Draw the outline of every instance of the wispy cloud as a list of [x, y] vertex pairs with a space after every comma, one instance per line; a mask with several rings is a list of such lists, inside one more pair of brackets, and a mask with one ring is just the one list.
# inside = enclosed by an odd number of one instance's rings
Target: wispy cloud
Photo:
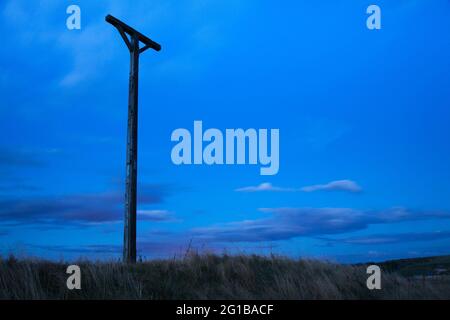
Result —
[[303, 187], [301, 190], [305, 192], [326, 191], [346, 191], [350, 192], [357, 193], [362, 191], [362, 188], [355, 182], [351, 180], [337, 180], [339, 181], [334, 181], [324, 184], [320, 184]]
[[139, 220], [150, 221], [168, 221], [173, 220], [173, 213], [169, 211], [165, 210], [138, 210], [137, 212], [138, 218]]
[[300, 188], [293, 188], [279, 187], [275, 186], [270, 183], [266, 182], [256, 186], [251, 186], [239, 188], [235, 189], [236, 192], [304, 192], [327, 191], [344, 191], [354, 193], [358, 193], [362, 191], [362, 188], [355, 182], [351, 180], [339, 180], [337, 181], [333, 181], [326, 184], [321, 184], [308, 186]]
[[193, 234], [197, 237], [211, 241], [228, 242], [252, 242], [286, 240], [298, 237], [339, 234], [366, 229], [370, 225], [395, 223], [409, 221], [417, 221], [437, 219], [450, 219], [450, 212], [444, 211], [416, 211], [403, 208], [393, 208], [385, 210], [362, 210], [347, 208], [275, 208], [260, 210], [266, 213], [270, 213], [272, 217], [253, 220], [247, 220], [192, 230]]
[[295, 191], [295, 189], [276, 187], [274, 186], [270, 183], [263, 183], [257, 186], [251, 186], [247, 187], [239, 188], [234, 191], [238, 192], [291, 192]]

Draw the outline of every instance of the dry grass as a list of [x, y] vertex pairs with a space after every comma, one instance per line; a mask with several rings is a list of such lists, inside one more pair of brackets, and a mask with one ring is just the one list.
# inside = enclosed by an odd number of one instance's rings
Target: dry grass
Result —
[[184, 259], [162, 260], [139, 263], [135, 265], [126, 265], [115, 262], [99, 262], [95, 263], [83, 261], [77, 263], [82, 269], [82, 290], [69, 291], [66, 287], [67, 276], [65, 272], [68, 264], [33, 260], [18, 260], [12, 257], [0, 261], [0, 299], [189, 299], [369, 299], [450, 299], [450, 280], [447, 276], [440, 279], [423, 279], [407, 278], [394, 273], [384, 273], [382, 278], [383, 290], [375, 292], [367, 289], [366, 284], [367, 274], [364, 266], [350, 266], [310, 260], [294, 260], [281, 257], [197, 255], [193, 254]]

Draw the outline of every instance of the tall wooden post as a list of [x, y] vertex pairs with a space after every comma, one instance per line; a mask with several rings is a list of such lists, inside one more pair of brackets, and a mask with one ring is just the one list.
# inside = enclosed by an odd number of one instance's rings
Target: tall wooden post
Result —
[[[139, 54], [150, 48], [157, 51], [161, 50], [161, 46], [119, 20], [108, 14], [106, 21], [110, 23], [118, 29], [130, 52], [129, 100], [128, 101], [128, 122], [127, 137], [126, 170], [125, 210], [124, 233], [123, 261], [129, 263], [136, 263], [136, 229], [137, 191], [137, 163], [138, 155], [137, 151], [138, 133], [138, 91], [139, 69]], [[144, 47], [140, 48], [140, 42], [144, 43]]]
[[131, 40], [130, 63], [129, 88], [128, 117], [128, 121], [126, 161], [126, 179], [125, 202], [124, 244], [123, 253], [123, 260], [129, 262], [136, 262], [136, 232], [137, 182], [137, 158], [138, 102], [138, 82], [139, 60], [139, 41], [134, 35]]

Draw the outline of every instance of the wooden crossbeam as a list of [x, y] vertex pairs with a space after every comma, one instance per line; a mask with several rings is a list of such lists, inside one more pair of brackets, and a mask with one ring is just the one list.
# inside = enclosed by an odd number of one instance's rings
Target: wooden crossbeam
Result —
[[[106, 21], [116, 27], [121, 33], [121, 34], [123, 38], [123, 32], [129, 34], [131, 38], [132, 37], [136, 36], [140, 42], [142, 42], [145, 46], [145, 47], [141, 49], [147, 48], [144, 51], [149, 48], [159, 51], [161, 50], [161, 45], [147, 37], [138, 31], [123, 22], [116, 18], [110, 15], [107, 15], [105, 19]], [[129, 45], [129, 40], [128, 42], [124, 39], [127, 44], [128, 47]]]

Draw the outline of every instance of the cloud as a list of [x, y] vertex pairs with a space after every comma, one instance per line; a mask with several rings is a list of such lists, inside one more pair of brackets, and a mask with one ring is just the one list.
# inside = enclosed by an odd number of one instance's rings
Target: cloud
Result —
[[139, 220], [150, 221], [165, 221], [172, 220], [172, 212], [165, 210], [139, 210], [138, 209], [137, 214]]
[[[104, 223], [121, 221], [123, 217], [123, 208], [124, 194], [121, 192], [109, 192], [111, 193], [69, 195], [54, 197], [46, 197], [23, 199], [12, 199], [0, 200], [0, 218], [3, 222], [10, 221], [25, 223], [54, 223], [58, 224], [77, 223]], [[144, 185], [139, 189], [138, 196], [138, 204], [143, 205], [158, 204], [162, 202], [166, 193], [166, 188], [153, 185]], [[161, 221], [171, 219], [170, 215], [166, 212], [161, 210], [157, 211], [142, 210], [143, 219], [149, 221]]]
[[393, 208], [385, 210], [362, 210], [347, 208], [275, 208], [273, 209], [261, 209], [262, 212], [271, 213], [270, 217], [261, 219], [240, 221], [210, 227], [193, 229], [191, 234], [201, 239], [220, 242], [247, 242], [270, 241], [287, 240], [299, 237], [339, 234], [362, 230], [373, 224], [385, 224], [409, 221], [440, 219], [450, 219], [450, 212], [430, 211], [415, 211], [402, 208]]
[[322, 239], [331, 242], [337, 242], [349, 244], [366, 245], [388, 244], [392, 244], [410, 242], [433, 241], [439, 240], [450, 239], [450, 231], [437, 231], [433, 232], [408, 233], [394, 234], [383, 234], [371, 235], [359, 237], [352, 237], [341, 239], [333, 239], [324, 238]]
[[290, 192], [295, 191], [294, 189], [282, 188], [273, 186], [271, 183], [263, 183], [257, 186], [251, 186], [247, 187], [239, 188], [234, 191], [238, 192]]
[[349, 180], [339, 180], [337, 181], [333, 181], [326, 184], [321, 184], [303, 187], [301, 190], [305, 192], [326, 191], [346, 191], [350, 192], [357, 193], [362, 191], [362, 189], [356, 182]]
[[297, 188], [285, 188], [273, 186], [271, 183], [263, 183], [257, 186], [251, 186], [235, 189], [236, 192], [304, 192], [327, 191], [346, 191], [354, 193], [362, 192], [362, 188], [355, 182], [350, 180], [339, 180], [337, 181], [333, 181], [326, 184], [323, 184], [308, 186], [299, 189]]

